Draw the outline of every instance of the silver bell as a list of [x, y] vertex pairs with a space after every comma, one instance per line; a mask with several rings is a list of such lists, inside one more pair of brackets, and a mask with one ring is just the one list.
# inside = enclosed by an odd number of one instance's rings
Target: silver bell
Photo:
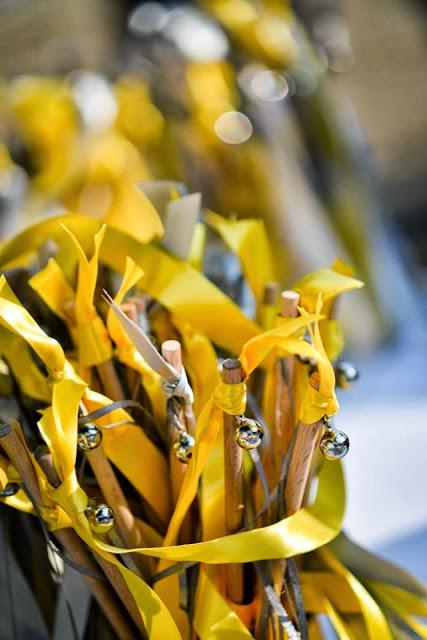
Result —
[[9, 482], [5, 487], [0, 493], [0, 498], [7, 498], [12, 496], [16, 494], [19, 490], [19, 484], [14, 482]]
[[359, 377], [359, 372], [357, 368], [351, 363], [346, 361], [341, 361], [336, 364], [335, 369], [336, 384], [340, 388], [346, 390], [351, 388], [353, 384]]
[[194, 437], [185, 431], [180, 431], [177, 436], [172, 445], [172, 449], [175, 455], [180, 462], [188, 464], [191, 460], [195, 443]]
[[349, 450], [350, 444], [348, 436], [342, 431], [332, 428], [327, 428], [319, 443], [320, 451], [327, 460], [333, 461], [341, 459], [346, 456]]
[[115, 517], [111, 508], [104, 504], [90, 503], [85, 512], [92, 530], [95, 534], [104, 535], [110, 533], [115, 525]]
[[83, 425], [79, 426], [77, 438], [77, 444], [79, 449], [84, 451], [88, 451], [92, 450], [96, 448], [101, 444], [102, 438], [102, 432], [94, 423], [88, 423]]
[[264, 435], [264, 431], [262, 425], [254, 419], [250, 419], [244, 416], [238, 417], [238, 426], [235, 435], [237, 444], [242, 448], [248, 450], [257, 449], [260, 445]]

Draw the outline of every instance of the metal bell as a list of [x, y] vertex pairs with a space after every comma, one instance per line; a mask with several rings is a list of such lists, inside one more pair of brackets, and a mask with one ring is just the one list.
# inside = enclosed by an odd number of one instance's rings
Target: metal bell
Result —
[[5, 487], [0, 493], [0, 498], [7, 498], [12, 496], [16, 494], [19, 490], [19, 484], [14, 482], [9, 482]]
[[79, 449], [84, 451], [88, 451], [92, 450], [96, 448], [101, 444], [102, 438], [102, 432], [94, 423], [88, 423], [83, 425], [79, 426], [77, 438], [77, 444]]
[[335, 371], [336, 383], [339, 388], [346, 390], [351, 388], [353, 384], [359, 377], [359, 372], [357, 368], [351, 363], [346, 361], [339, 361], [335, 367]]
[[175, 455], [180, 462], [188, 464], [191, 460], [195, 443], [194, 437], [185, 431], [180, 431], [177, 436], [172, 445], [172, 449]]
[[248, 450], [257, 449], [260, 445], [264, 435], [264, 431], [262, 425], [256, 420], [242, 416], [238, 418], [238, 426], [235, 435], [237, 444], [242, 448]]
[[346, 456], [349, 450], [350, 444], [348, 436], [342, 431], [332, 428], [327, 428], [319, 443], [319, 447], [321, 452], [326, 459], [333, 461], [341, 459]]
[[104, 504], [90, 504], [85, 511], [91, 528], [94, 533], [101, 535], [109, 534], [115, 526], [115, 517], [111, 508]]

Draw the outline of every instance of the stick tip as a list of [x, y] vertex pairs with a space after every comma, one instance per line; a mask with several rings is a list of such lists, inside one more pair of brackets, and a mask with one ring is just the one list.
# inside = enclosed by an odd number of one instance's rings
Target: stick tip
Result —
[[280, 300], [279, 315], [283, 317], [296, 317], [298, 313], [297, 308], [300, 301], [300, 295], [296, 291], [290, 290], [283, 290], [280, 295]]
[[161, 348], [161, 353], [164, 359], [176, 369], [179, 373], [182, 367], [182, 360], [181, 345], [179, 341], [175, 340], [167, 340], [162, 343]]
[[222, 378], [224, 383], [231, 384], [236, 384], [242, 382], [244, 377], [243, 372], [240, 361], [237, 359], [231, 358], [223, 361], [222, 367]]
[[265, 305], [274, 306], [276, 303], [279, 291], [279, 284], [274, 281], [270, 281], [265, 284], [264, 288], [263, 299], [263, 304]]

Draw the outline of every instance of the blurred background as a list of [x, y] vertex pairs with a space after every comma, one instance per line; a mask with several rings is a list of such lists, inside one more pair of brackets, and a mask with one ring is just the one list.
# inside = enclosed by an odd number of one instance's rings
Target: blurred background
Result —
[[[97, 216], [122, 215], [133, 207], [122, 186], [129, 180], [174, 179], [203, 194], [203, 205], [225, 215], [263, 217], [272, 239], [280, 284], [287, 287], [304, 272], [330, 264], [337, 256], [349, 262], [368, 287], [339, 308], [348, 341], [347, 355], [361, 370], [360, 382], [342, 398], [339, 422], [351, 437], [351, 453], [346, 462], [348, 485], [347, 531], [356, 541], [405, 566], [421, 578], [427, 579], [427, 511], [426, 507], [427, 389], [425, 366], [427, 296], [427, 92], [426, 3], [407, 0], [295, 0], [292, 6], [282, 2], [124, 2], [107, 0], [4, 0], [0, 1], [0, 225], [3, 238], [38, 219], [68, 209]], [[217, 278], [217, 260], [229, 260], [213, 242], [212, 256], [204, 266], [209, 278]], [[255, 30], [251, 12], [256, 4], [264, 6], [265, 15]], [[233, 285], [233, 262], [226, 285]]]

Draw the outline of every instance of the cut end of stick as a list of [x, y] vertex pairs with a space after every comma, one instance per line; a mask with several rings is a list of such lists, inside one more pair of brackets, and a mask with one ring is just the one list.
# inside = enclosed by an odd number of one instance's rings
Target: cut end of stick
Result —
[[263, 298], [263, 304], [265, 305], [274, 306], [276, 303], [279, 291], [279, 284], [274, 281], [270, 281], [265, 284]]
[[300, 301], [300, 295], [296, 291], [290, 290], [286, 290], [281, 292], [280, 298], [279, 313], [280, 317], [286, 317], [288, 318], [297, 317], [298, 313], [297, 307]]
[[172, 365], [177, 372], [180, 373], [182, 369], [182, 361], [181, 344], [176, 340], [168, 340], [163, 342], [161, 346], [161, 353], [163, 357], [168, 364]]
[[224, 383], [229, 384], [237, 384], [243, 381], [244, 377], [243, 372], [240, 361], [237, 359], [228, 359], [223, 362], [222, 369], [222, 379]]

